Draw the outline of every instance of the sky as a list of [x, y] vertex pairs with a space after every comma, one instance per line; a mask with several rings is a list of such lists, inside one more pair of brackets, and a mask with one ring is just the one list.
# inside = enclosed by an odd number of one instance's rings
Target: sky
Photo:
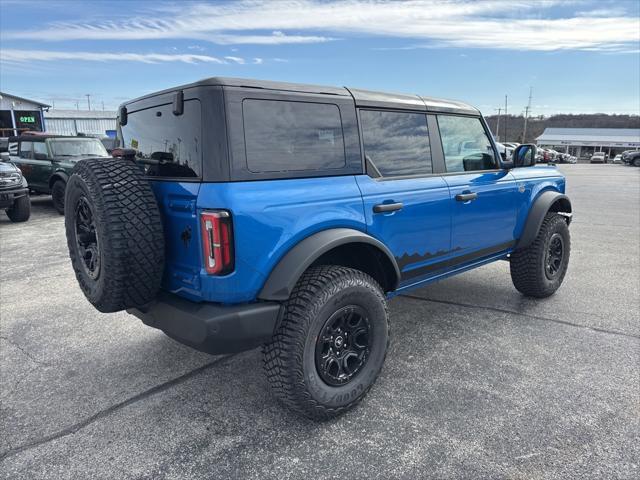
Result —
[[522, 114], [532, 88], [531, 115], [549, 115], [557, 113], [599, 113], [640, 114], [640, 0], [573, 0], [398, 0], [389, 2], [362, 0], [306, 0], [174, 1], [0, 0], [0, 91], [53, 104], [58, 108], [87, 108], [87, 93], [94, 109], [114, 110], [123, 101], [151, 92], [215, 76], [228, 76], [354, 87], [456, 99], [476, 105], [486, 115], [495, 114], [507, 94], [509, 113]]

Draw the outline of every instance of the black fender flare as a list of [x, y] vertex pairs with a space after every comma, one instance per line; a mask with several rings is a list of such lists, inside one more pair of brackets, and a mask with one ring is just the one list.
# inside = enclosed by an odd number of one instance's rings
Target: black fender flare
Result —
[[567, 196], [556, 191], [544, 191], [538, 197], [530, 208], [522, 234], [516, 244], [515, 249], [525, 248], [533, 242], [537, 235], [547, 213], [551, 211], [561, 212], [567, 215], [567, 223], [570, 223], [572, 211], [571, 202]]
[[339, 246], [350, 243], [363, 243], [375, 247], [384, 253], [394, 267], [396, 276], [394, 290], [400, 278], [400, 270], [391, 251], [381, 242], [370, 235], [354, 229], [346, 228], [334, 228], [315, 233], [301, 241], [280, 259], [278, 263], [272, 270], [258, 296], [261, 300], [284, 301], [288, 299], [295, 285], [308, 267], [323, 254]]
[[59, 178], [65, 182], [66, 183], [68, 182], [69, 178], [69, 176], [62, 170], [58, 170], [53, 173], [49, 180], [49, 188], [51, 189], [56, 180]]

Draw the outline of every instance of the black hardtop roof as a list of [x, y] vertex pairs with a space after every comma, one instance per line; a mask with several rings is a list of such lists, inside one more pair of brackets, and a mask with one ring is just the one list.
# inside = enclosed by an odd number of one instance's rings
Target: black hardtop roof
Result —
[[357, 106], [446, 112], [455, 113], [480, 114], [476, 108], [468, 104], [458, 101], [425, 97], [415, 94], [402, 94], [367, 90], [348, 87], [336, 87], [262, 80], [225, 77], [212, 77], [192, 83], [148, 94], [124, 103], [125, 106], [144, 99], [181, 90], [206, 86], [241, 87], [272, 90], [345, 96], [352, 96]]

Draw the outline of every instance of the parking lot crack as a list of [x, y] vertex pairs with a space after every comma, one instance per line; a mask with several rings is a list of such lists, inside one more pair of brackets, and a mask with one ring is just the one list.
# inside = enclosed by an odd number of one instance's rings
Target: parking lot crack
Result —
[[517, 315], [532, 319], [560, 324], [573, 327], [595, 331], [601, 333], [626, 337], [640, 340], [640, 335], [636, 335], [624, 332], [586, 325], [571, 322], [563, 320], [540, 316], [512, 310], [495, 307], [479, 305], [475, 305], [466, 303], [432, 299], [408, 294], [403, 294], [399, 296], [416, 300], [435, 303], [457, 306], [466, 308], [487, 310], [502, 313]]
[[44, 366], [50, 365], [49, 363], [41, 361], [36, 358], [23, 347], [18, 344], [7, 337], [3, 336], [0, 336], [0, 340], [4, 340], [5, 341], [17, 349], [25, 355], [28, 359], [37, 364]]
[[75, 424], [51, 434], [30, 442], [8, 450], [0, 454], [0, 461], [25, 451], [76, 433], [97, 421], [106, 417], [135, 403], [167, 390], [192, 378], [214, 366], [220, 364], [238, 354], [231, 354], [219, 357], [212, 361], [173, 379], [155, 386], [123, 401], [106, 408], [87, 418]]

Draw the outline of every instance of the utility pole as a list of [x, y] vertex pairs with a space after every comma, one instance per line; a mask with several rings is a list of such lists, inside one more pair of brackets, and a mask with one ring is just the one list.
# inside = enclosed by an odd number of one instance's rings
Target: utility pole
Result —
[[106, 110], [105, 109], [104, 106], [104, 101], [100, 102], [102, 103], [102, 111]]
[[500, 116], [502, 108], [500, 107], [494, 110], [498, 111], [497, 112], [497, 116], [496, 133], [496, 140], [499, 141], [500, 139], [500, 132], [499, 128], [500, 122]]
[[87, 98], [88, 109], [89, 111], [91, 110], [90, 95], [91, 94], [85, 94], [85, 95]]
[[76, 109], [79, 110], [79, 101], [77, 100], [75, 101]]
[[504, 136], [503, 142], [507, 141], [508, 140], [507, 135], [507, 125], [508, 119], [507, 115], [508, 111], [508, 97], [505, 93], [505, 107], [504, 112], [505, 110], [504, 130], [505, 135]]
[[526, 139], [527, 125], [528, 117], [531, 109], [532, 93], [532, 87], [530, 87], [530, 92], [527, 106], [525, 109], [524, 128], [523, 130], [522, 143], [526, 143]]

